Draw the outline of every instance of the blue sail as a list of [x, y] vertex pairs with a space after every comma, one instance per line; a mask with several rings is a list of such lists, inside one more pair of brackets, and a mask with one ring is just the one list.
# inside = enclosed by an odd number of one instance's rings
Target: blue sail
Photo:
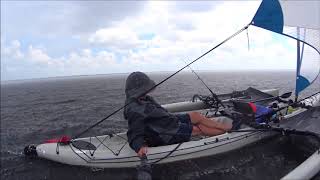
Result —
[[320, 73], [320, 5], [320, 1], [302, 1], [268, 0], [263, 0], [251, 22], [252, 25], [275, 32], [294, 39], [297, 41], [297, 52], [296, 91], [296, 97], [302, 91], [316, 81]]
[[264, 2], [263, 0], [253, 19], [251, 23], [252, 24], [259, 27], [275, 32], [279, 33], [283, 33], [283, 28], [284, 24], [283, 19], [283, 15], [282, 11], [281, 6], [278, 0], [265, 0]]

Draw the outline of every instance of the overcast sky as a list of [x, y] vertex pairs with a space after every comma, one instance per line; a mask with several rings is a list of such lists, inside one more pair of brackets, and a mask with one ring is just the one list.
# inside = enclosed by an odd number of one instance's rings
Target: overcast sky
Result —
[[[118, 73], [137, 71], [175, 71], [217, 44], [250, 22], [259, 6], [260, 1], [169, 1], [123, 1], [119, 2], [111, 1], [1, 1], [1, 80], [25, 79], [46, 77], [80, 75]], [[211, 70], [215, 71], [232, 70], [248, 70], [295, 69], [295, 41], [265, 30], [251, 26], [248, 30], [250, 48], [248, 49], [247, 31], [245, 31], [210, 54], [192, 66], [196, 70]]]

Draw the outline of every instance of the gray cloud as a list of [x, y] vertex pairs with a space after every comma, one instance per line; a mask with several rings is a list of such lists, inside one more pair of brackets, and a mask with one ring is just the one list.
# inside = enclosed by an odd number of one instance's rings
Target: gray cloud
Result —
[[13, 36], [15, 39], [17, 36], [34, 35], [38, 36], [41, 35], [46, 38], [51, 36], [64, 35], [75, 35], [92, 32], [99, 28], [108, 26], [117, 21], [119, 21], [128, 16], [134, 16], [140, 12], [146, 2], [140, 1], [119, 1], [121, 2], [113, 1], [27, 1], [1, 1], [1, 34], [8, 36]]
[[114, 22], [119, 21], [129, 16], [133, 16], [137, 14], [141, 11], [143, 7], [146, 2], [140, 1], [97, 1], [93, 2], [89, 1], [77, 1], [69, 4], [74, 9], [70, 19], [70, 27], [73, 32], [90, 32], [100, 28], [108, 26]]

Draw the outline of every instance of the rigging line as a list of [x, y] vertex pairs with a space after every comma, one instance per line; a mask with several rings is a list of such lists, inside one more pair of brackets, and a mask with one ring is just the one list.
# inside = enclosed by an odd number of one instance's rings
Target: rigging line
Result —
[[[216, 93], [213, 93], [213, 92], [203, 80], [191, 67], [191, 65], [188, 66], [193, 73], [197, 76], [198, 80], [200, 80], [204, 86], [208, 89], [211, 94], [213, 95]], [[186, 64], [187, 64], [183, 59], [181, 60]]]
[[[219, 103], [224, 107], [225, 107], [224, 105], [218, 97], [209, 87], [203, 80], [191, 67], [191, 65], [188, 65], [188, 66], [193, 73], [197, 76], [198, 80], [200, 80], [202, 83], [209, 91], [212, 95], [213, 98], [215, 98], [213, 99], [217, 101], [217, 109], [219, 105]], [[187, 63], [182, 59], [182, 60], [184, 62], [185, 62], [186, 65]]]
[[183, 143], [183, 142], [179, 143], [178, 143], [176, 147], [170, 151], [169, 152], [168, 154], [161, 158], [153, 162], [152, 162], [148, 164], [153, 165], [167, 158], [179, 148]]
[[299, 100], [298, 102], [300, 102], [307, 99], [311, 97], [314, 97], [315, 95], [320, 93], [320, 91], [317, 92], [311, 95]]
[[[248, 24], [239, 30], [235, 33], [230, 36], [203, 54], [188, 64], [177, 71], [166, 78], [143, 93], [138, 96], [138, 98], [139, 98], [145, 95], [150, 92], [157, 87], [162, 84], [166, 81], [174, 76], [186, 68], [190, 65], [194, 63], [214, 50], [231, 39], [239, 34], [243, 31], [247, 29], [251, 24]], [[126, 107], [134, 101], [131, 100], [124, 105], [108, 115], [104, 118], [95, 123], [85, 130], [79, 133], [72, 138], [73, 139], [77, 138], [84, 134], [107, 119], [120, 111]]]
[[[301, 55], [300, 60], [300, 68], [301, 70], [303, 56], [304, 54], [304, 47], [305, 43], [302, 43]], [[306, 38], [306, 28], [304, 28], [304, 34], [303, 38], [305, 38], [303, 40], [307, 39]], [[300, 74], [300, 69], [299, 72]]]
[[246, 31], [247, 36], [248, 50], [249, 52], [250, 48], [250, 42], [248, 28]]

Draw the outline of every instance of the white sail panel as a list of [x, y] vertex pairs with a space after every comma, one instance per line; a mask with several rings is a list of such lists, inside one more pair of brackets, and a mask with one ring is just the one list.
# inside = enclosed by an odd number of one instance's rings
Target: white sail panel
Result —
[[283, 15], [283, 20], [284, 26], [283, 33], [294, 37], [310, 44], [320, 52], [320, 1], [295, 1], [281, 0], [280, 3]]
[[299, 27], [303, 27], [309, 29], [316, 29], [320, 30], [320, 1], [316, 0], [310, 1], [302, 0], [304, 1], [295, 1], [282, 0], [280, 3], [282, 9], [284, 21], [284, 25], [286, 26]]

